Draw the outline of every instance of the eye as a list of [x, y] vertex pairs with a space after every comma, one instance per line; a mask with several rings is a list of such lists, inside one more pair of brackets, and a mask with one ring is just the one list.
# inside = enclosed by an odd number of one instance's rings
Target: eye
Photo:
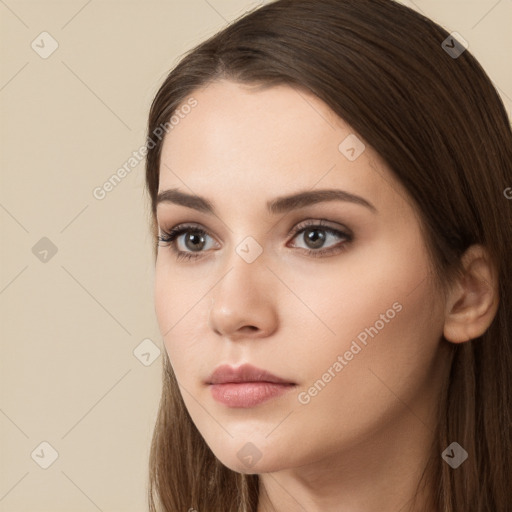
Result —
[[[183, 259], [193, 259], [201, 257], [201, 253], [207, 244], [205, 242], [206, 237], [210, 236], [205, 230], [193, 225], [179, 225], [168, 231], [164, 231], [162, 235], [158, 236], [158, 242], [159, 242], [168, 243], [173, 252], [175, 253], [178, 260]], [[179, 245], [177, 241], [184, 233], [185, 235], [183, 242], [186, 250], [191, 248], [192, 252], [185, 250], [181, 250], [176, 246]], [[199, 254], [194, 254], [195, 252], [199, 252]], [[162, 246], [160, 243], [157, 245]]]
[[[350, 230], [344, 231], [324, 225], [324, 218], [320, 222], [316, 221], [307, 221], [300, 224], [292, 230], [293, 238], [302, 237], [306, 245], [305, 249], [308, 254], [317, 257], [332, 254], [336, 254], [346, 249], [348, 244], [353, 241], [353, 236]], [[337, 245], [325, 248], [324, 245], [329, 239], [333, 240], [340, 239], [345, 240]]]

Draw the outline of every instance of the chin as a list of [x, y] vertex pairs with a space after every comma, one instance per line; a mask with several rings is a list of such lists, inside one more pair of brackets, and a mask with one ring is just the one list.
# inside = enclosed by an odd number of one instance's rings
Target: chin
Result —
[[286, 469], [283, 458], [274, 452], [267, 458], [261, 451], [257, 451], [249, 441], [236, 450], [234, 457], [220, 457], [215, 454], [222, 464], [233, 471], [244, 474], [250, 474], [271, 473]]

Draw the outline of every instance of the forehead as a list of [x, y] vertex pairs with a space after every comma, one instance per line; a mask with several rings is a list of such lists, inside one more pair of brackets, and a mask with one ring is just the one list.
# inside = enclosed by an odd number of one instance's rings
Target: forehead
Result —
[[391, 198], [399, 186], [376, 152], [366, 143], [361, 154], [354, 160], [348, 159], [345, 152], [347, 145], [361, 144], [355, 150], [360, 151], [364, 143], [345, 122], [317, 97], [303, 90], [284, 85], [262, 89], [221, 80], [193, 92], [190, 96], [196, 100], [196, 105], [179, 116], [179, 122], [169, 131], [164, 140], [160, 165], [160, 191], [170, 188], [179, 188], [205, 196], [225, 198], [228, 192], [234, 202], [238, 197], [239, 205], [247, 205], [258, 198], [263, 205], [268, 197], [305, 189], [336, 187], [358, 194], [369, 196], [374, 204]]
[[175, 163], [183, 160], [200, 162], [203, 156], [221, 161], [251, 157], [251, 161], [279, 160], [283, 162], [299, 158], [302, 153], [310, 153], [312, 149], [317, 153], [336, 149], [332, 144], [340, 137], [334, 134], [336, 128], [349, 134], [351, 129], [329, 109], [324, 103], [314, 96], [286, 85], [261, 89], [228, 81], [220, 81], [196, 91], [192, 95], [198, 104], [188, 114], [180, 116], [180, 121], [165, 138], [163, 146], [163, 155]]

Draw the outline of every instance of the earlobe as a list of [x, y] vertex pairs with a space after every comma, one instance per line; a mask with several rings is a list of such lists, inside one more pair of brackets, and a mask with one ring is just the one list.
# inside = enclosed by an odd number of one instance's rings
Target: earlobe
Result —
[[469, 247], [461, 258], [464, 270], [464, 274], [452, 287], [447, 298], [445, 313], [444, 336], [448, 341], [455, 343], [462, 343], [478, 337], [485, 333], [495, 317], [499, 302], [499, 296], [496, 270], [493, 266], [487, 252], [483, 246], [478, 243]]

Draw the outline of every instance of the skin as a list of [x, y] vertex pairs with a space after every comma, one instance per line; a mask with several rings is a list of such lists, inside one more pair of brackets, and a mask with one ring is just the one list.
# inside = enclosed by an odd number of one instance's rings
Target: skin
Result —
[[[436, 290], [418, 216], [407, 193], [369, 144], [357, 160], [349, 161], [337, 147], [353, 130], [314, 95], [284, 85], [261, 90], [221, 80], [193, 93], [198, 103], [165, 138], [162, 151], [159, 192], [172, 188], [206, 197], [215, 205], [217, 216], [172, 203], [160, 203], [156, 212], [160, 230], [168, 230], [182, 223], [194, 223], [208, 232], [201, 255], [197, 260], [178, 260], [167, 243], [159, 246], [155, 275], [155, 307], [160, 330], [186, 406], [195, 425], [217, 458], [233, 471], [260, 474], [261, 491], [258, 512], [296, 510], [358, 512], [407, 510], [430, 452], [439, 394], [449, 372], [448, 342], [461, 343], [486, 330], [496, 312], [497, 302], [494, 278], [480, 246], [473, 246], [464, 259], [470, 276], [445, 294]], [[230, 408], [215, 401], [204, 381], [219, 364], [239, 365], [245, 361], [297, 384], [292, 391], [250, 409]], [[337, 188], [359, 195], [372, 203], [378, 212], [351, 202], [327, 201], [275, 216], [266, 211], [266, 200], [300, 191]], [[299, 402], [298, 393], [306, 393], [350, 347], [352, 342], [397, 303], [402, 307], [355, 356], [306, 404]], [[353, 242], [321, 230], [327, 237], [321, 248], [345, 246], [345, 250], [318, 257], [306, 254], [306, 249], [317, 250], [304, 233], [286, 235], [301, 222], [324, 219], [331, 228], [352, 231]], [[256, 240], [263, 252], [250, 264], [235, 251], [249, 235]], [[236, 453], [250, 441], [261, 457], [251, 468]], [[194, 246], [183, 233], [175, 242], [182, 251], [194, 253]], [[420, 493], [418, 505], [428, 504], [431, 489]]]

